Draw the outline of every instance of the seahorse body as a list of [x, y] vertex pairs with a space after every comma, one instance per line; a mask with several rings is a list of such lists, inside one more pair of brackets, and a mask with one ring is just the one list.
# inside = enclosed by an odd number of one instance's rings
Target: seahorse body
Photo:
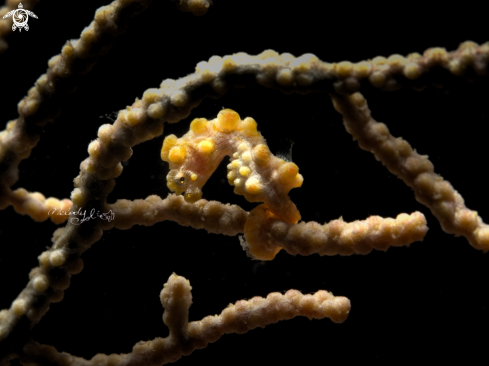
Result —
[[219, 112], [217, 118], [209, 121], [203, 118], [194, 119], [190, 126], [190, 131], [180, 138], [170, 135], [165, 138], [161, 152], [161, 158], [165, 161], [169, 162], [171, 170], [167, 176], [167, 186], [173, 191], [178, 194], [184, 193], [184, 197], [187, 202], [194, 202], [202, 198], [202, 188], [226, 154], [232, 158], [228, 167], [227, 181], [235, 187], [233, 192], [244, 196], [249, 202], [263, 202], [274, 216], [288, 222], [295, 223], [300, 220], [300, 215], [294, 203], [290, 200], [288, 193], [291, 189], [302, 185], [303, 177], [299, 174], [297, 165], [291, 162], [287, 162], [273, 155], [270, 151], [265, 140], [257, 129], [257, 122], [252, 118], [248, 117], [242, 120], [236, 112], [230, 109], [225, 109]]

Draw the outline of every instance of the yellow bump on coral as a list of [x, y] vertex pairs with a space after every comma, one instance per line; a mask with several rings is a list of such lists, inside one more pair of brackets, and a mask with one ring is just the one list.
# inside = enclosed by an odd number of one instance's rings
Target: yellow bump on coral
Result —
[[372, 58], [372, 63], [377, 66], [385, 65], [387, 63], [387, 59], [385, 57], [381, 56], [378, 56], [373, 59]]
[[468, 48], [466, 49], [464, 49], [460, 54], [460, 61], [463, 65], [467, 65], [474, 62], [476, 56], [475, 51], [474, 49]]
[[234, 170], [230, 170], [232, 171], [229, 171], [227, 175], [227, 179], [231, 181], [235, 181], [233, 180], [236, 179], [237, 175], [236, 177], [236, 171]]
[[81, 40], [86, 43], [90, 44], [94, 42], [96, 39], [97, 38], [97, 34], [92, 24], [89, 26], [84, 28], [84, 29], [81, 33]]
[[284, 164], [278, 169], [278, 172], [280, 179], [283, 184], [287, 184], [293, 182], [295, 179], [298, 173], [298, 166], [292, 162], [288, 162]]
[[115, 178], [119, 177], [122, 174], [123, 168], [122, 164], [119, 162], [114, 168], [112, 172], [112, 177]]
[[476, 229], [474, 233], [477, 241], [478, 248], [482, 249], [485, 253], [489, 250], [489, 228], [488, 226]]
[[250, 149], [250, 146], [245, 142], [243, 142], [238, 145], [238, 150], [239, 151], [233, 154], [233, 156], [235, 159], [239, 158], [239, 154], [237, 153], [242, 153]]
[[412, 80], [416, 79], [421, 76], [422, 72], [420, 67], [417, 63], [413, 62], [412, 62], [410, 63], [409, 63], [404, 67], [403, 72], [404, 76], [409, 79]]
[[449, 69], [451, 73], [457, 76], [460, 76], [464, 74], [465, 70], [465, 66], [457, 59], [452, 59], [449, 64]]
[[95, 15], [94, 20], [97, 24], [102, 25], [106, 23], [110, 17], [110, 13], [111, 14], [109, 6], [101, 6], [95, 13]]
[[261, 165], [266, 164], [269, 159], [270, 159], [271, 155], [269, 148], [266, 145], [262, 144], [257, 144], [253, 149], [253, 154], [254, 160], [257, 164]]
[[215, 125], [218, 131], [225, 133], [229, 133], [233, 131], [237, 130], [238, 124], [240, 120], [240, 116], [234, 111], [230, 109], [224, 109], [219, 112], [216, 120]]
[[401, 55], [397, 54], [394, 54], [388, 57], [387, 62], [389, 65], [390, 66], [396, 68], [396, 67], [400, 67], [406, 62], [405, 58]]
[[206, 131], [207, 129], [208, 122], [207, 119], [203, 118], [196, 118], [191, 122], [190, 126], [190, 130], [195, 133], [202, 133]]
[[247, 177], [251, 174], [251, 170], [250, 168], [246, 166], [243, 166], [239, 168], [239, 172], [241, 176], [246, 177]]
[[262, 183], [260, 182], [258, 178], [254, 177], [252, 177], [247, 180], [245, 184], [245, 188], [246, 192], [252, 195], [257, 195], [261, 193], [262, 193], [264, 188]]
[[114, 129], [112, 125], [108, 124], [103, 124], [105, 125], [100, 126], [97, 134], [100, 140], [106, 142], [108, 142], [112, 136], [113, 130]]
[[365, 105], [366, 105], [366, 101], [362, 94], [357, 92], [357, 93], [352, 94], [351, 97], [352, 101], [356, 106], [361, 107]]
[[229, 72], [235, 70], [237, 66], [235, 62], [232, 58], [231, 56], [228, 56], [223, 59], [222, 68], [222, 70]]
[[[479, 46], [480, 45], [476, 42], [469, 40], [467, 41], [465, 41], [460, 44], [459, 47], [460, 50], [468, 48], [475, 48]], [[445, 50], [444, 48], [443, 50]]]
[[28, 215], [36, 221], [40, 222], [44, 221], [49, 217], [47, 208], [43, 205], [43, 202], [35, 199], [29, 199], [31, 200], [27, 200], [24, 204], [25, 211], [27, 215]]
[[24, 98], [19, 104], [19, 113], [27, 117], [32, 115], [37, 112], [38, 109], [40, 105], [40, 101], [36, 99], [26, 99]]
[[313, 62], [317, 62], [318, 61], [317, 57], [311, 54], [304, 54], [293, 61], [290, 66], [294, 69], [299, 72], [308, 72], [311, 67]]
[[433, 194], [434, 190], [434, 186], [436, 182], [436, 177], [437, 177], [434, 173], [426, 172], [427, 173], [422, 173], [417, 176], [414, 182], [414, 185], [416, 189], [420, 192], [425, 195], [430, 196]]
[[198, 148], [201, 153], [208, 155], [212, 154], [215, 150], [215, 146], [214, 142], [210, 139], [206, 139], [208, 140], [203, 140], [198, 143]]
[[185, 160], [186, 154], [186, 150], [184, 146], [175, 146], [170, 149], [170, 151], [168, 157], [169, 160], [174, 163], [179, 164], [183, 163]]
[[60, 250], [54, 250], [56, 251], [52, 251], [49, 257], [50, 262], [53, 267], [58, 267], [63, 265], [66, 261], [66, 257], [64, 253]]
[[369, 78], [369, 80], [374, 87], [376, 87], [380, 88], [384, 86], [385, 85], [386, 79], [385, 75], [381, 72], [377, 71], [377, 72], [372, 73]]
[[470, 232], [473, 232], [477, 227], [479, 223], [478, 222], [478, 213], [475, 211], [470, 210], [465, 208], [466, 209], [460, 209], [455, 212], [455, 222], [457, 225]]
[[247, 117], [243, 120], [242, 124], [242, 128], [244, 133], [249, 136], [258, 136], [259, 134], [258, 130], [257, 129], [257, 125], [256, 121], [252, 118], [251, 117]]
[[432, 48], [425, 51], [425, 56], [427, 57], [427, 61], [429, 64], [438, 63], [442, 64], [446, 62], [447, 61], [447, 57], [448, 55], [446, 49], [438, 47], [434, 47], [436, 48]]
[[240, 160], [233, 160], [230, 165], [232, 169], [239, 169], [241, 167], [242, 163]]
[[357, 77], [360, 78], [364, 78], [368, 77], [371, 71], [372, 67], [372, 66], [369, 62], [363, 61], [354, 65], [354, 71]]
[[277, 74], [276, 79], [279, 84], [283, 86], [287, 86], [292, 84], [293, 80], [293, 76], [292, 71], [288, 68], [283, 68], [285, 69], [281, 69]]
[[49, 251], [45, 251], [40, 255], [38, 257], [39, 263], [42, 268], [46, 268], [50, 267], [49, 253], [50, 253]]
[[49, 283], [48, 278], [44, 275], [39, 275], [35, 277], [33, 281], [33, 286], [35, 290], [39, 292], [43, 292], [49, 287]]
[[48, 67], [50, 68], [54, 67], [55, 64], [60, 60], [61, 56], [62, 55], [56, 55], [52, 57], [48, 60]]
[[51, 197], [47, 199], [46, 198], [45, 204], [46, 208], [50, 211], [57, 209], [59, 209], [61, 205], [61, 203], [58, 199]]
[[97, 165], [93, 159], [88, 159], [88, 160], [85, 167], [87, 172], [92, 173], [92, 174], [96, 172], [97, 168]]
[[68, 43], [62, 48], [62, 54], [65, 56], [70, 58], [74, 56], [74, 50], [70, 42], [66, 42]]
[[91, 157], [97, 158], [100, 154], [100, 145], [98, 141], [96, 139], [89, 144], [88, 151]]
[[415, 52], [413, 53], [411, 53], [407, 55], [406, 59], [409, 61], [414, 61], [420, 59], [422, 57], [419, 53]]
[[46, 199], [44, 195], [42, 193], [38, 192], [34, 192], [30, 194], [31, 197], [36, 200], [40, 202], [44, 202]]
[[81, 190], [82, 189], [76, 188], [72, 191], [71, 196], [71, 200], [75, 205], [79, 206], [83, 206], [84, 200], [84, 196]]
[[176, 144], [178, 139], [176, 135], [172, 134], [167, 136], [164, 140], [163, 145], [161, 151], [161, 160], [169, 162], [169, 160], [168, 156], [170, 151]]
[[165, 115], [166, 111], [162, 103], [159, 103], [157, 102], [150, 105], [147, 112], [149, 117], [153, 119], [159, 119], [163, 117]]
[[128, 123], [127, 122], [127, 117], [128, 111], [126, 110], [120, 110], [118, 113], [117, 120], [124, 124]]
[[215, 77], [215, 73], [210, 70], [206, 68], [207, 69], [202, 70], [201, 75], [202, 80], [207, 83], [211, 82]]
[[171, 96], [171, 102], [174, 106], [179, 107], [183, 107], [187, 104], [188, 100], [188, 96], [187, 95], [184, 91], [180, 90], [179, 90]]
[[21, 200], [26, 200], [29, 195], [29, 193], [23, 188], [18, 188], [12, 193], [15, 198]]
[[336, 65], [336, 71], [338, 75], [338, 77], [343, 78], [345, 78], [351, 75], [353, 69], [353, 65], [351, 62], [347, 61], [344, 61], [337, 64]]
[[11, 121], [10, 120], [7, 124], [7, 126], [6, 130], [8, 131], [12, 130], [15, 126], [17, 121], [15, 120]]
[[159, 89], [155, 88], [150, 88], [143, 93], [143, 101], [147, 104], [151, 104], [155, 102], [158, 98], [158, 95]]
[[27, 304], [25, 300], [23, 299], [17, 299], [12, 303], [12, 307], [11, 308], [14, 314], [19, 317], [24, 315], [27, 311]]
[[42, 75], [36, 80], [35, 85], [38, 90], [41, 91], [45, 89], [48, 83], [48, 79], [46, 74]]
[[128, 113], [126, 117], [127, 124], [132, 127], [136, 126], [144, 121], [144, 111], [140, 108], [132, 108]]
[[0, 311], [0, 322], [6, 321], [4, 320], [7, 318], [8, 314], [8, 309], [3, 309], [1, 310]]

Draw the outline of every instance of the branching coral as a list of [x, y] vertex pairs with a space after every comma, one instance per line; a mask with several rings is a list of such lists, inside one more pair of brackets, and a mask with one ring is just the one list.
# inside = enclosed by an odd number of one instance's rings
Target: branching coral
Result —
[[[423, 211], [431, 228], [423, 243], [362, 257], [336, 258], [292, 257], [280, 252], [274, 261], [266, 264], [249, 261], [235, 239], [225, 237], [225, 243], [217, 244], [221, 236], [160, 223], [150, 228], [133, 227], [130, 231], [111, 230], [83, 256], [86, 268], [74, 277], [62, 303], [54, 304], [34, 330], [34, 339], [89, 359], [96, 353], [129, 352], [136, 342], [164, 335], [163, 324], [154, 320], [154, 314], [161, 314], [161, 306], [154, 295], [173, 271], [187, 277], [196, 291], [194, 305], [190, 310], [192, 321], [221, 311], [229, 302], [291, 288], [311, 293], [322, 287], [351, 297], [354, 309], [349, 320], [339, 327], [326, 322], [284, 323], [237, 337], [224, 337], [216, 344], [189, 357], [190, 361], [215, 349], [219, 358], [228, 363], [224, 349], [234, 347], [234, 362], [244, 361], [248, 352], [252, 358], [266, 350], [270, 361], [283, 356], [288, 361], [311, 352], [321, 358], [325, 343], [330, 345], [329, 358], [348, 350], [347, 359], [354, 349], [372, 359], [404, 352], [413, 332], [419, 331], [415, 347], [427, 344], [448, 328], [460, 332], [477, 329], [485, 323], [482, 313], [463, 309], [480, 309], [486, 303], [476, 285], [484, 267], [485, 257], [468, 246], [463, 238], [453, 240], [446, 234], [437, 239], [432, 233], [438, 231], [436, 221], [423, 206], [416, 203], [411, 192], [368, 154], [355, 147], [325, 94], [287, 95], [250, 86], [241, 90], [232, 90], [219, 100], [203, 102], [185, 122], [165, 127], [165, 134], [184, 135], [194, 117], [212, 119], [224, 107], [255, 118], [273, 153], [280, 135], [295, 139], [294, 160], [305, 177], [303, 188], [292, 190], [290, 194], [305, 221], [327, 222], [342, 215], [345, 221], [363, 220], [372, 215], [396, 217], [399, 212]], [[462, 40], [486, 41], [465, 28], [457, 29], [459, 39], [445, 42], [428, 37], [423, 43], [411, 33], [413, 43], [388, 45], [380, 39], [351, 55], [341, 45], [358, 46], [358, 40], [339, 35], [326, 48], [317, 42], [314, 22], [298, 23], [274, 33], [275, 21], [311, 16], [311, 10], [298, 13], [284, 9], [261, 9], [265, 22], [241, 9], [243, 20], [220, 3], [200, 19], [177, 13], [171, 7], [157, 4], [164, 7], [156, 18], [142, 18], [133, 26], [141, 31], [113, 49], [80, 84], [80, 89], [53, 126], [49, 125], [28, 161], [22, 163], [18, 186], [60, 198], [68, 197], [73, 187], [71, 179], [78, 174], [78, 163], [87, 157], [86, 147], [97, 135], [101, 116], [133, 103], [135, 94], [143, 98], [143, 91], [166, 78], [178, 79], [192, 71], [198, 61], [241, 51], [256, 54], [270, 48], [298, 55], [311, 51], [324, 61], [358, 60], [394, 53], [407, 54], [438, 45], [454, 50]], [[484, 217], [482, 198], [470, 194], [484, 189], [474, 177], [475, 188], [466, 189], [459, 177], [472, 177], [480, 171], [476, 135], [464, 135], [466, 130], [483, 131], [484, 127], [470, 120], [486, 121], [476, 98], [487, 98], [487, 87], [465, 87], [462, 78], [452, 78], [447, 81], [449, 96], [429, 88], [421, 93], [403, 89], [391, 94], [363, 89], [375, 118], [386, 122], [394, 136], [402, 136], [421, 154], [428, 154], [435, 167], [468, 201], [467, 205]], [[34, 225], [29, 217], [12, 217], [13, 209], [7, 208], [2, 222], [18, 223], [2, 230], [2, 278], [18, 278], [19, 284], [9, 283], [2, 308], [7, 307], [25, 285], [27, 271], [38, 265], [35, 257], [43, 251], [53, 226], [50, 222]], [[135, 200], [155, 194], [165, 197], [167, 167], [158, 160], [163, 137], [137, 146], [107, 202], [123, 198]], [[206, 185], [204, 199], [238, 204], [250, 212], [257, 204], [248, 204], [239, 196], [223, 196], [227, 187], [225, 161]], [[155, 217], [150, 200], [145, 203], [134, 201], [146, 215], [138, 222], [123, 216], [131, 202], [120, 201], [116, 224], [122, 228], [147, 223]], [[150, 36], [162, 28], [150, 28], [165, 21], [168, 54], [160, 54]], [[244, 27], [232, 27], [236, 39], [228, 44], [211, 36], [229, 31], [229, 10], [237, 24], [248, 24]], [[453, 284], [470, 295], [470, 307], [454, 297]], [[37, 71], [7, 107], [15, 104], [42, 71]], [[467, 125], [454, 124], [455, 133], [449, 128], [460, 109]], [[445, 325], [444, 314], [467, 314]], [[184, 214], [169, 213], [178, 220], [192, 216], [189, 205]], [[453, 269], [470, 260], [466, 273]], [[158, 323], [156, 329], [137, 330], [149, 323]], [[86, 323], [91, 325], [91, 342], [86, 340]], [[20, 260], [20, 253], [30, 252], [32, 259]], [[199, 309], [209, 298], [215, 307]], [[89, 18], [75, 32], [62, 38], [76, 37]], [[13, 265], [3, 267], [4, 258], [12, 258]], [[431, 73], [435, 84], [446, 80]], [[185, 35], [182, 24], [188, 29], [200, 30]], [[114, 65], [129, 64], [114, 73]], [[475, 313], [479, 324], [475, 325], [469, 320]], [[46, 18], [38, 8], [39, 24]], [[59, 51], [60, 42], [45, 60]], [[13, 108], [6, 120], [16, 118]], [[452, 341], [443, 337], [445, 349]], [[30, 73], [31, 64], [20, 67]], [[284, 350], [297, 348], [292, 356]], [[202, 223], [212, 228], [214, 220]], [[463, 344], [464, 338], [456, 336], [458, 344]], [[129, 89], [127, 94], [115, 93], [119, 90]], [[331, 22], [330, 27], [338, 27], [340, 22]], [[12, 48], [19, 37], [9, 41]], [[47, 155], [54, 164], [45, 164]], [[441, 164], [445, 155], [449, 166]], [[391, 103], [398, 103], [390, 114]], [[14, 235], [19, 244], [13, 248]], [[355, 26], [365, 30], [361, 22]], [[229, 227], [232, 236], [237, 230]], [[58, 333], [58, 339], [48, 339]]]

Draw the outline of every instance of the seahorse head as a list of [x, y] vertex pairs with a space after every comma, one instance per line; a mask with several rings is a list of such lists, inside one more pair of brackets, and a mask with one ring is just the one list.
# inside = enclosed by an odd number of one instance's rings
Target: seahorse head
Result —
[[170, 171], [167, 176], [167, 185], [169, 189], [177, 194], [184, 194], [184, 199], [188, 202], [195, 202], [203, 197], [201, 188], [205, 183], [208, 177], [204, 178], [201, 174], [197, 174], [192, 167], [193, 158], [194, 154], [191, 147], [186, 141], [180, 140], [174, 135], [170, 135], [165, 138], [161, 152], [161, 156], [162, 160], [167, 161], [170, 165]]
[[179, 169], [173, 169], [168, 173], [167, 178], [167, 185], [169, 189], [177, 194], [184, 194], [184, 198], [186, 202], [194, 203], [202, 197], [202, 191], [197, 181], [197, 175], [191, 171], [187, 170], [182, 167]]

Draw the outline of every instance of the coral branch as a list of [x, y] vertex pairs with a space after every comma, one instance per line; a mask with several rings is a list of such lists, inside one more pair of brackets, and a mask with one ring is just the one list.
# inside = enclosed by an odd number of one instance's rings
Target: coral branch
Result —
[[365, 99], [359, 92], [349, 96], [332, 95], [335, 108], [344, 116], [344, 123], [347, 130], [359, 144], [362, 149], [372, 152], [379, 161], [414, 190], [416, 199], [421, 203], [429, 207], [432, 213], [436, 216], [445, 232], [465, 236], [472, 246], [485, 252], [489, 251], [489, 226], [482, 222], [476, 211], [467, 209], [461, 196], [450, 183], [434, 172], [433, 164], [428, 160], [427, 156], [417, 154], [406, 141], [401, 138], [393, 138], [385, 124], [379, 123], [372, 118]]
[[245, 232], [246, 242], [241, 242], [252, 258], [263, 260], [272, 260], [282, 247], [289, 254], [311, 255], [317, 253], [321, 255], [334, 255], [369, 254], [373, 249], [386, 251], [389, 247], [402, 246], [407, 246], [416, 241], [422, 241], [428, 229], [424, 215], [419, 212], [412, 213], [411, 215], [399, 214], [396, 219], [388, 218], [384, 219], [378, 216], [371, 216], [366, 220], [347, 223], [341, 219], [332, 221], [324, 225], [313, 222], [302, 222], [298, 224], [291, 224], [279, 219], [264, 205], [260, 205], [252, 211], [245, 225]]
[[[341, 120], [324, 98], [329, 92], [349, 134], [415, 191], [416, 199], [429, 207], [445, 231], [466, 237], [475, 248], [489, 251], [489, 228], [445, 179], [434, 173], [433, 164], [401, 138], [394, 138], [384, 124], [374, 121], [363, 96], [408, 87], [394, 94], [406, 98], [431, 85], [464, 94], [466, 81], [488, 82], [489, 43], [464, 42], [451, 53], [437, 46], [422, 53], [407, 53], [427, 46], [428, 31], [415, 38], [416, 27], [409, 27], [408, 38], [421, 42], [399, 50], [374, 35], [378, 14], [361, 14], [366, 23], [356, 23], [351, 17], [356, 9], [343, 9], [341, 22], [298, 5], [291, 9], [265, 2], [254, 8], [223, 3], [229, 12], [193, 19], [195, 28], [188, 27], [186, 18], [165, 14], [163, 2], [153, 2], [156, 10], [135, 21], [134, 32], [117, 41], [131, 18], [150, 6], [151, 0], [118, 0], [97, 10], [94, 19], [77, 40], [69, 40], [18, 105], [19, 117], [8, 115], [6, 129], [0, 133], [0, 179], [1, 239], [2, 301], [0, 315], [0, 364], [19, 357], [22, 364], [89, 365], [156, 365], [175, 361], [229, 333], [240, 333], [297, 316], [345, 321], [351, 302], [322, 290], [313, 295], [300, 294], [324, 287], [327, 278], [351, 292], [359, 313], [333, 333], [327, 324], [317, 322], [310, 328], [296, 320], [266, 330], [278, 334], [242, 348], [229, 359], [217, 353], [223, 363], [239, 363], [241, 355], [254, 364], [261, 345], [275, 364], [304, 363], [303, 353], [324, 356], [325, 343], [343, 364], [352, 353], [386, 358], [386, 352], [403, 353], [413, 331], [434, 350], [433, 333], [455, 333], [457, 345], [473, 324], [484, 324], [484, 305], [484, 261], [467, 246], [456, 250], [430, 231], [425, 244], [362, 257], [344, 258], [333, 255], [364, 254], [422, 240], [427, 232], [426, 219], [415, 200], [399, 201], [410, 192], [402, 183], [367, 159], [357, 146], [341, 140]], [[25, 62], [40, 58], [34, 40], [45, 48], [56, 35], [47, 26], [68, 32], [65, 19], [82, 10], [78, 2], [42, 3], [40, 38], [31, 31], [18, 43], [29, 51], [7, 65], [2, 114], [22, 96], [14, 90], [34, 65]], [[200, 282], [193, 294], [202, 307], [215, 304], [219, 310], [235, 298], [247, 298], [227, 307], [218, 316], [210, 306], [190, 322], [191, 286], [186, 279], [172, 274], [160, 295], [169, 336], [158, 326], [148, 335], [153, 297], [172, 270]], [[429, 118], [419, 131], [404, 121], [390, 128], [418, 146], [417, 133], [432, 137], [418, 150], [437, 151], [453, 119], [449, 115], [435, 133], [428, 134]], [[293, 138], [298, 149], [296, 164], [280, 157], [273, 145], [280, 137]], [[179, 9], [201, 16], [212, 6], [212, 0], [173, 0]], [[454, 156], [467, 181], [481, 163], [459, 151]], [[242, 246], [255, 261], [248, 260], [234, 238], [219, 247], [215, 242], [226, 237], [206, 234], [243, 235]], [[227, 178], [238, 195], [228, 199], [221, 160], [230, 155]], [[483, 123], [477, 136], [464, 139], [480, 153], [485, 145]], [[445, 43], [452, 50], [462, 39], [473, 38], [456, 18], [458, 40]], [[419, 100], [414, 98], [391, 113], [402, 119]], [[120, 43], [111, 57], [99, 63], [101, 70], [87, 73], [115, 42]], [[469, 301], [453, 301], [454, 285], [473, 295]], [[117, 119], [100, 127], [98, 116], [117, 109]], [[485, 199], [459, 188], [472, 207]], [[279, 250], [295, 255], [326, 254], [333, 257], [292, 258]], [[301, 220], [327, 220], [343, 215], [353, 222], [333, 220], [326, 224]], [[4, 48], [5, 22], [0, 21], [0, 54]], [[461, 102], [464, 116], [470, 116], [472, 100]], [[368, 57], [395, 50], [408, 56]], [[165, 127], [165, 122], [176, 123], [192, 115], [192, 123]], [[465, 315], [445, 326], [445, 317], [454, 313]], [[457, 135], [443, 154], [461, 144]], [[50, 227], [65, 222], [48, 241]], [[345, 27], [356, 31], [355, 37], [343, 37]], [[261, 131], [252, 117], [242, 119], [235, 111], [258, 118]], [[67, 96], [80, 86], [80, 99]], [[356, 55], [348, 52], [361, 46], [368, 48]], [[314, 27], [309, 18], [318, 17], [320, 28]], [[430, 98], [445, 99], [429, 88]], [[449, 177], [458, 188], [460, 177]], [[59, 116], [65, 122], [49, 126]], [[70, 199], [60, 199], [74, 187]], [[266, 88], [284, 92], [277, 97]], [[27, 284], [21, 273], [30, 270]], [[259, 340], [260, 330], [248, 335]], [[15, 186], [20, 177], [26, 189]], [[202, 103], [207, 97], [224, 99]], [[465, 124], [455, 134], [467, 133]], [[250, 85], [245, 91], [227, 91]], [[465, 270], [453, 271], [466, 261]], [[8, 0], [9, 9], [19, 1]], [[462, 331], [452, 326], [458, 320]], [[400, 207], [392, 212], [392, 201]], [[73, 290], [66, 292], [73, 279]]]
[[[31, 151], [37, 144], [44, 126], [59, 116], [62, 104], [66, 103], [67, 95], [75, 90], [81, 76], [89, 72], [100, 57], [110, 49], [116, 37], [120, 36], [124, 32], [128, 22], [132, 17], [141, 12], [151, 4], [152, 0], [117, 0], [107, 6], [99, 8], [92, 23], [83, 30], [79, 39], [66, 42], [60, 54], [53, 57], [48, 61], [49, 69], [36, 82], [34, 87], [29, 90], [28, 95], [21, 100], [18, 105], [19, 118], [9, 122], [6, 131], [0, 132], [0, 210], [15, 202], [15, 197], [9, 189], [18, 179], [18, 169], [19, 163], [30, 155]], [[37, 220], [42, 220], [45, 215], [27, 209], [26, 213]], [[38, 211], [45, 211], [40, 206]]]
[[147, 197], [145, 200], [137, 200], [133, 201], [125, 200], [119, 200], [115, 203], [107, 206], [106, 211], [111, 210], [114, 214], [114, 221], [106, 223], [104, 230], [114, 227], [125, 230], [130, 228], [135, 225], [141, 225], [150, 226], [166, 220], [174, 221], [183, 226], [190, 226], [196, 229], [205, 229], [207, 232], [212, 233], [233, 236], [243, 232], [244, 225], [248, 217], [248, 213], [236, 205], [224, 204], [214, 201], [209, 201], [202, 199], [194, 203], [189, 203], [184, 200], [183, 196], [178, 196], [170, 194], [167, 198], [163, 199], [155, 195]]
[[137, 343], [130, 354], [98, 354], [89, 360], [58, 352], [54, 347], [41, 345], [32, 341], [24, 347], [24, 357], [34, 359], [43, 359], [53, 365], [67, 366], [110, 365], [118, 364], [125, 365], [139, 365], [156, 366], [174, 362], [183, 356], [191, 354], [194, 350], [204, 348], [210, 343], [217, 341], [222, 335], [234, 333], [242, 334], [258, 327], [263, 328], [268, 325], [299, 316], [304, 316], [310, 319], [318, 319], [329, 318], [336, 323], [341, 323], [347, 319], [351, 306], [348, 298], [335, 296], [327, 291], [319, 291], [312, 295], [304, 295], [296, 290], [289, 290], [283, 295], [277, 292], [268, 294], [267, 298], [255, 297], [247, 301], [241, 300], [231, 304], [218, 315], [208, 316], [199, 321], [188, 322], [188, 312], [192, 302], [191, 287], [189, 281], [182, 277], [172, 274], [160, 294], [160, 299], [164, 309], [163, 320], [170, 330], [170, 335], [165, 338], [157, 338], [151, 341]]

